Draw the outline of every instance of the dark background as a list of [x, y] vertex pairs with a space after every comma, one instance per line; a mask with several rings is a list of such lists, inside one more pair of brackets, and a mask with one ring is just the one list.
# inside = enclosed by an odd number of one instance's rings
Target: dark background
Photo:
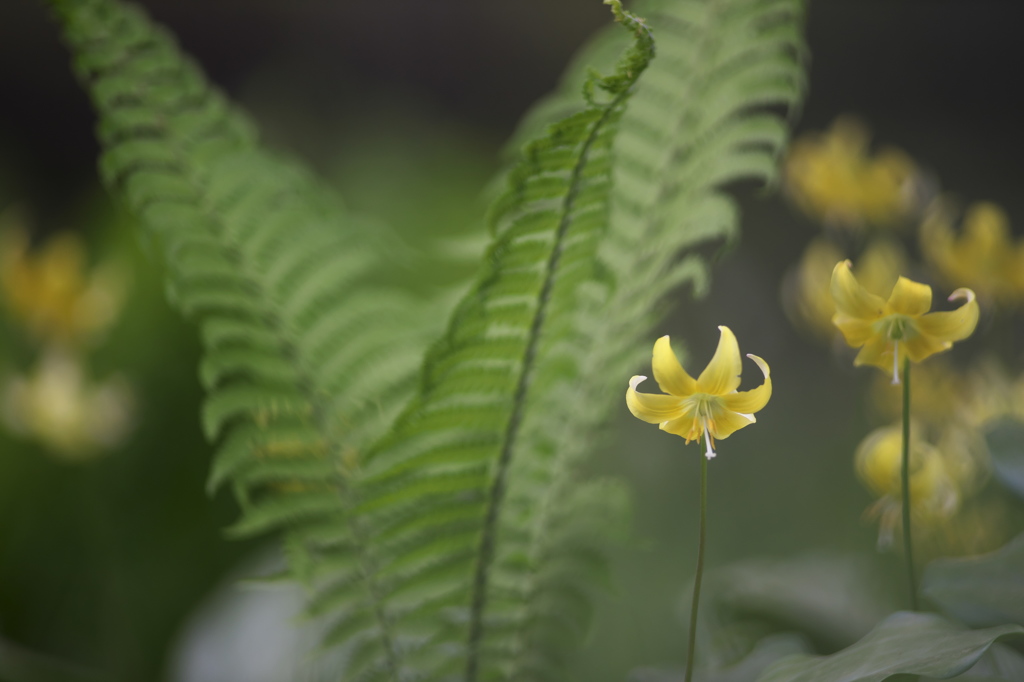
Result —
[[[351, 207], [386, 218], [410, 238], [477, 230], [484, 207], [477, 197], [498, 167], [503, 142], [528, 106], [553, 87], [574, 49], [610, 19], [598, 0], [405, 0], [346, 1], [166, 0], [141, 3], [173, 31], [219, 85], [251, 110], [272, 145], [305, 160], [336, 184]], [[137, 379], [143, 406], [139, 429], [124, 449], [95, 464], [75, 467], [55, 462], [29, 443], [0, 439], [0, 640], [65, 661], [110, 671], [120, 680], [158, 679], [184, 618], [251, 545], [225, 541], [219, 532], [234, 516], [229, 495], [203, 496], [209, 452], [198, 431], [197, 350], [191, 329], [164, 308], [154, 262], [142, 255], [137, 291], [110, 349], [96, 353], [97, 372], [122, 366]], [[772, 365], [777, 394], [757, 425], [723, 444], [711, 468], [710, 562], [712, 567], [750, 556], [781, 556], [810, 549], [857, 550], [885, 569], [897, 558], [873, 553], [876, 532], [859, 517], [870, 499], [852, 477], [851, 451], [869, 427], [862, 398], [867, 379], [792, 331], [782, 316], [777, 284], [818, 228], [779, 199], [744, 190], [743, 242], [718, 268], [710, 298], [695, 302], [682, 293], [673, 316], [658, 329], [689, 345], [697, 372], [713, 351], [719, 323], [733, 327], [744, 351], [763, 355]], [[1024, 146], [1019, 32], [1024, 5], [1010, 1], [822, 0], [809, 8], [810, 92], [798, 129], [821, 130], [839, 113], [855, 113], [868, 123], [880, 144], [902, 147], [964, 201], [992, 200], [1006, 207], [1020, 235]], [[684, 626], [678, 610], [692, 570], [696, 519], [696, 450], [630, 419], [622, 409], [623, 444], [602, 455], [596, 467], [627, 476], [637, 491], [634, 545], [619, 555], [620, 588], [600, 605], [594, 634], [578, 660], [581, 679], [617, 681], [638, 664], [676, 663], [683, 657]], [[0, 209], [14, 201], [31, 207], [37, 232], [85, 228], [115, 213], [97, 185], [92, 114], [44, 7], [28, 0], [0, 0]]]

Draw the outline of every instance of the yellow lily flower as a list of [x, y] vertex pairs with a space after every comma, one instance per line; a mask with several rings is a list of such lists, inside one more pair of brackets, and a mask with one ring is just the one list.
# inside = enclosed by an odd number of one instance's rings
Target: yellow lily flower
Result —
[[[863, 440], [856, 450], [855, 463], [857, 474], [869, 489], [879, 498], [867, 511], [868, 518], [878, 518], [880, 523], [879, 544], [884, 547], [892, 543], [895, 530], [902, 526], [902, 425], [897, 425], [876, 429]], [[922, 438], [916, 424], [911, 425], [910, 472], [911, 512], [915, 520], [926, 525], [933, 525], [951, 517], [959, 507], [962, 499], [960, 491], [941, 452]]]
[[764, 382], [760, 387], [744, 392], [737, 391], [740, 383], [741, 361], [738, 344], [729, 327], [719, 325], [720, 339], [713, 358], [697, 378], [693, 379], [683, 368], [671, 348], [669, 336], [662, 336], [654, 345], [652, 364], [655, 380], [666, 395], [639, 393], [635, 388], [648, 377], [639, 375], [631, 377], [626, 395], [627, 406], [633, 415], [646, 422], [659, 424], [660, 429], [685, 438], [687, 442], [705, 440], [707, 459], [715, 457], [714, 439], [724, 439], [736, 431], [756, 421], [753, 414], [763, 408], [771, 397], [772, 389], [769, 366], [760, 356], [746, 355], [758, 365], [764, 376]]
[[1024, 240], [1013, 241], [1006, 213], [997, 205], [987, 202], [980, 202], [971, 206], [965, 215], [961, 234], [955, 237], [949, 208], [941, 203], [931, 210], [921, 226], [920, 239], [922, 251], [927, 260], [947, 282], [954, 286], [971, 286], [984, 299], [989, 298], [1004, 303], [1014, 303], [1024, 301]]
[[915, 164], [904, 152], [894, 149], [883, 150], [873, 157], [868, 154], [869, 135], [862, 123], [850, 117], [839, 117], [826, 133], [805, 133], [793, 142], [785, 162], [786, 189], [793, 200], [808, 215], [827, 224], [853, 228], [867, 224], [884, 225], [905, 219], [915, 209], [914, 188], [918, 174]]
[[850, 346], [862, 348], [854, 360], [855, 365], [873, 365], [885, 371], [892, 369], [894, 383], [899, 383], [899, 366], [907, 356], [915, 364], [934, 354], [950, 349], [953, 342], [967, 338], [976, 328], [979, 312], [974, 292], [966, 288], [956, 289], [948, 300], [966, 299], [965, 303], [955, 311], [927, 313], [931, 306], [932, 292], [929, 286], [900, 277], [886, 300], [864, 289], [853, 275], [850, 260], [836, 263], [831, 280], [831, 292], [837, 311], [832, 320]]
[[116, 378], [100, 383], [90, 382], [85, 374], [85, 369], [77, 358], [59, 349], [53, 348], [44, 353], [32, 375], [9, 377], [0, 391], [0, 418], [13, 432], [36, 439], [45, 445], [52, 454], [67, 461], [83, 461], [119, 446], [130, 433], [133, 419], [134, 401], [130, 387], [123, 379]]
[[1012, 376], [1003, 363], [992, 355], [975, 363], [966, 374], [966, 386], [962, 392], [961, 417], [966, 424], [975, 429], [983, 431], [993, 422], [1005, 418], [1013, 419], [1024, 422], [1024, 375]]
[[54, 235], [36, 250], [30, 249], [28, 233], [18, 224], [0, 230], [0, 296], [11, 314], [40, 340], [72, 346], [91, 339], [107, 329], [119, 314], [126, 287], [124, 274], [118, 265], [108, 262], [88, 273], [85, 247], [80, 238], [71, 232]]

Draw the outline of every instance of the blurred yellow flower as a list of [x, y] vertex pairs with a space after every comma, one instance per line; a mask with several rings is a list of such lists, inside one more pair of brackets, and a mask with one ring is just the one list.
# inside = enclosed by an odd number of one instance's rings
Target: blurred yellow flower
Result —
[[83, 342], [105, 330], [117, 316], [121, 307], [125, 286], [123, 272], [114, 264], [105, 264], [87, 276], [84, 247], [79, 237], [71, 233], [57, 234], [34, 252], [29, 249], [29, 239], [25, 230], [17, 225], [0, 230], [0, 291], [10, 313], [41, 341], [71, 345]]
[[872, 158], [868, 154], [868, 131], [859, 121], [849, 117], [839, 117], [826, 133], [804, 133], [791, 144], [784, 168], [786, 189], [797, 205], [811, 217], [829, 225], [851, 228], [867, 225], [887, 225], [906, 219], [915, 209], [915, 188], [918, 172], [914, 163], [904, 152], [894, 149], [882, 150]]
[[837, 263], [833, 271], [830, 290], [837, 310], [833, 320], [850, 346], [862, 348], [854, 360], [855, 365], [873, 365], [885, 371], [892, 370], [894, 384], [899, 382], [899, 367], [905, 357], [916, 363], [934, 354], [951, 348], [953, 342], [964, 339], [974, 331], [978, 320], [979, 311], [973, 290], [963, 288], [955, 290], [948, 300], [965, 299], [965, 303], [955, 311], [928, 313], [932, 299], [931, 287], [899, 276], [887, 300], [864, 289], [853, 275], [851, 263], [847, 260]]
[[133, 408], [131, 392], [124, 381], [117, 379], [94, 385], [87, 383], [82, 366], [74, 357], [60, 350], [50, 349], [42, 357], [35, 371], [28, 377], [14, 377], [7, 380], [3, 392], [2, 415], [8, 427], [16, 433], [39, 440], [54, 454], [66, 460], [82, 460], [119, 445], [129, 433]]
[[945, 469], [955, 484], [962, 499], [972, 495], [979, 490], [991, 474], [992, 467], [991, 456], [984, 438], [979, 430], [961, 422], [951, 421], [942, 427], [936, 445], [943, 458]]
[[965, 375], [966, 384], [961, 402], [961, 419], [967, 424], [976, 429], [983, 429], [991, 422], [1004, 418], [1011, 418], [1024, 421], [1024, 375], [1013, 377], [1003, 364], [996, 358], [991, 356], [982, 359], [972, 365]]
[[[836, 329], [832, 319], [836, 311], [834, 302], [829, 290], [832, 273], [836, 262], [844, 258], [842, 252], [830, 241], [820, 237], [813, 240], [806, 249], [795, 271], [790, 274], [785, 285], [783, 299], [788, 316], [795, 325], [804, 327], [824, 339], [830, 340], [835, 337]], [[887, 239], [875, 239], [869, 242], [854, 269], [855, 276], [869, 292], [879, 294], [890, 291], [899, 277], [899, 273], [906, 270], [907, 262], [902, 247], [897, 243]]]
[[1006, 304], [1024, 302], [1024, 240], [1013, 240], [1006, 214], [998, 205], [986, 202], [974, 203], [966, 213], [961, 234], [954, 235], [950, 206], [943, 202], [936, 202], [921, 225], [920, 238], [922, 252], [929, 263], [951, 286], [967, 286], [976, 291], [980, 297]]
[[[873, 494], [879, 498], [867, 511], [868, 517], [880, 520], [879, 543], [883, 547], [892, 544], [895, 531], [902, 527], [902, 424], [877, 429], [869, 434], [856, 449], [855, 465], [858, 476]], [[911, 513], [915, 524], [931, 525], [951, 517], [959, 506], [961, 497], [957, 486], [939, 450], [924, 440], [915, 423], [911, 425], [910, 471], [910, 487]]]
[[1006, 544], [1017, 532], [1012, 521], [1012, 511], [1004, 498], [979, 495], [963, 506], [951, 519], [930, 529], [932, 532], [924, 538], [931, 541], [933, 555], [952, 555], [956, 556], [975, 555], [994, 551]]
[[771, 397], [772, 387], [769, 367], [761, 358], [748, 354], [764, 374], [764, 382], [760, 387], [744, 392], [737, 392], [740, 383], [741, 361], [738, 344], [729, 327], [719, 326], [720, 339], [714, 356], [696, 380], [685, 371], [672, 350], [668, 336], [660, 337], [654, 346], [652, 364], [655, 380], [666, 395], [638, 393], [635, 388], [648, 377], [635, 375], [630, 379], [626, 397], [627, 406], [634, 416], [649, 423], [657, 423], [662, 430], [685, 438], [687, 442], [705, 440], [707, 459], [715, 457], [714, 439], [724, 439], [736, 431], [756, 421], [753, 414], [763, 408]]

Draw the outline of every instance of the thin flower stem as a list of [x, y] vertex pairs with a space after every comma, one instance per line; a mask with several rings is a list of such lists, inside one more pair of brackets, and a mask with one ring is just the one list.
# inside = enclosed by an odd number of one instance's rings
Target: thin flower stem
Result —
[[902, 511], [904, 550], [908, 573], [911, 610], [918, 611], [917, 589], [912, 546], [911, 523], [910, 469], [909, 465], [910, 453], [910, 359], [906, 358], [904, 364], [903, 380], [904, 384], [903, 395], [903, 425], [902, 462]]
[[691, 682], [695, 655], [695, 650], [698, 606], [702, 579], [705, 547], [707, 507], [707, 476], [708, 458], [701, 456], [701, 480], [699, 534], [697, 563], [691, 607], [687, 658], [685, 678], [685, 682]]

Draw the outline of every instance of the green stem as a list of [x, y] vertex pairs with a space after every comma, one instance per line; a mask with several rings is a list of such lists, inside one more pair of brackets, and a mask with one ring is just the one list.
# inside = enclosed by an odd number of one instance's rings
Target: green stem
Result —
[[706, 533], [707, 501], [707, 476], [708, 458], [701, 456], [701, 480], [699, 534], [697, 564], [691, 607], [688, 647], [685, 678], [685, 682], [691, 682], [695, 652], [698, 607], [703, 570]]
[[903, 377], [904, 386], [903, 395], [903, 432], [902, 455], [902, 512], [904, 551], [906, 559], [909, 583], [911, 611], [918, 611], [916, 580], [913, 557], [911, 526], [910, 470], [909, 464], [910, 456], [910, 362], [909, 357], [904, 360]]

